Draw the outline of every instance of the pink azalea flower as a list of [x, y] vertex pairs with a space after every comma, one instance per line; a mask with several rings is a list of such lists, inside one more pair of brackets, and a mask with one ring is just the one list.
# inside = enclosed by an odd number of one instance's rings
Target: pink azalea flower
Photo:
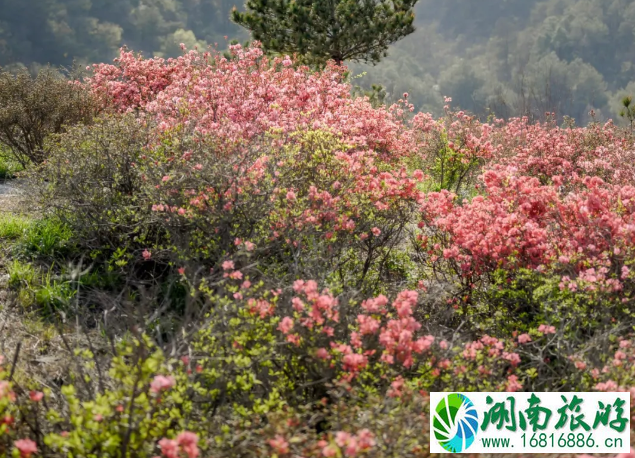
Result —
[[14, 442], [14, 445], [19, 452], [21, 458], [30, 458], [32, 454], [38, 453], [37, 445], [35, 442], [29, 439], [22, 439]]
[[289, 453], [289, 444], [282, 435], [277, 435], [274, 439], [269, 440], [269, 444], [274, 450], [278, 454], [283, 455]]
[[514, 392], [522, 390], [522, 384], [518, 381], [518, 377], [515, 375], [510, 375], [508, 378], [506, 386], [506, 391], [509, 392]]
[[574, 364], [577, 369], [580, 370], [584, 370], [586, 367], [586, 363], [585, 363], [582, 361], [576, 361]]
[[278, 330], [279, 330], [284, 334], [288, 334], [293, 328], [294, 324], [293, 320], [289, 317], [284, 317], [281, 321], [278, 326]]
[[556, 332], [556, 330], [554, 326], [551, 326], [542, 324], [542, 325], [539, 326], [538, 331], [544, 334], [555, 334]]
[[176, 440], [172, 440], [164, 438], [159, 441], [159, 445], [161, 452], [165, 458], [178, 458], [179, 448], [178, 444]]
[[181, 450], [185, 452], [188, 458], [196, 458], [199, 456], [198, 441], [198, 436], [192, 432], [186, 431], [181, 433], [177, 436], [176, 441], [181, 448]]
[[532, 340], [529, 334], [525, 333], [518, 336], [518, 341], [520, 344], [524, 344], [532, 341]]
[[330, 359], [330, 355], [328, 351], [324, 348], [319, 348], [316, 352], [316, 357], [320, 359], [325, 360]]
[[154, 393], [159, 393], [167, 390], [175, 386], [176, 382], [174, 377], [170, 376], [156, 375], [150, 385], [150, 390]]

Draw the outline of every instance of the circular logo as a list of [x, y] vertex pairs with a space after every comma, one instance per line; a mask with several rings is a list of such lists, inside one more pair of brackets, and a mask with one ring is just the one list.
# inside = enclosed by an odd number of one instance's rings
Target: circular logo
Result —
[[463, 394], [453, 393], [444, 397], [437, 405], [433, 420], [433, 430], [435, 438], [446, 451], [453, 453], [458, 453], [463, 451], [470, 447], [474, 441], [478, 430], [478, 413], [472, 401]]

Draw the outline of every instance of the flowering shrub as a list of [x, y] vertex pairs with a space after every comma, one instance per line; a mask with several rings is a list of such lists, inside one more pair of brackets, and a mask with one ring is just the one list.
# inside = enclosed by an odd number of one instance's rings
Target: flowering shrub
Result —
[[[225, 294], [214, 293], [207, 318], [194, 333], [185, 356], [169, 358], [145, 337], [129, 338], [119, 344], [104, 373], [95, 356], [86, 350], [76, 354], [83, 380], [62, 387], [60, 400], [34, 390], [16, 397], [5, 383], [1, 405], [9, 406], [10, 420], [4, 411], [4, 435], [8, 434], [9, 442], [21, 455], [40, 453], [46, 456], [138, 456], [193, 457], [223, 454], [242, 449], [249, 456], [300, 453], [310, 456], [428, 456], [427, 390], [504, 390], [545, 389], [542, 385], [564, 363], [569, 373], [582, 375], [568, 380], [567, 389], [623, 389], [633, 383], [627, 372], [620, 371], [633, 357], [631, 340], [619, 340], [616, 353], [598, 353], [598, 342], [591, 344], [594, 354], [579, 348], [561, 361], [546, 361], [561, 343], [556, 327], [544, 324], [531, 331], [504, 339], [484, 335], [474, 341], [430, 335], [416, 316], [423, 298], [413, 291], [403, 291], [391, 299], [381, 295], [356, 303], [320, 289], [315, 281], [296, 281], [292, 288], [272, 291], [232, 277], [236, 265], [226, 261]], [[585, 356], [606, 357], [607, 365], [598, 371]], [[557, 379], [550, 382], [552, 388], [565, 380]], [[212, 294], [208, 288], [199, 287], [204, 295]], [[231, 293], [238, 286], [244, 297]]]
[[621, 293], [630, 287], [628, 259], [634, 242], [631, 236], [633, 217], [632, 200], [635, 191], [634, 187], [608, 184], [597, 177], [586, 177], [575, 192], [564, 194], [554, 185], [542, 185], [537, 178], [489, 170], [483, 175], [484, 195], [475, 197], [469, 204], [457, 205], [451, 193], [431, 193], [425, 199], [422, 207], [424, 235], [418, 236], [421, 247], [426, 250], [432, 263], [447, 262], [454, 271], [471, 283], [499, 268], [512, 269], [527, 268], [558, 273], [562, 276], [561, 289]]
[[106, 112], [89, 126], [78, 126], [50, 139], [50, 157], [33, 173], [48, 209], [72, 226], [77, 248], [88, 251], [94, 272], [74, 274], [56, 266], [83, 260], [85, 252], [73, 252], [50, 269], [74, 292], [75, 307], [63, 310], [99, 324], [114, 343], [107, 355], [79, 348], [62, 388], [44, 390], [35, 382], [26, 388], [0, 371], [0, 453], [22, 456], [87, 456], [191, 458], [206, 456], [274, 456], [339, 457], [428, 456], [428, 391], [521, 391], [633, 389], [631, 344], [635, 213], [631, 137], [609, 123], [581, 128], [529, 123], [526, 119], [481, 121], [448, 105], [443, 119], [409, 112], [408, 94], [390, 108], [351, 95], [344, 68], [331, 64], [317, 73], [287, 57], [267, 58], [257, 43], [249, 47], [232, 46], [229, 56], [191, 51], [176, 59], [144, 59], [124, 50], [114, 64], [96, 65], [86, 85]]
[[[491, 165], [501, 168], [512, 167], [518, 175], [537, 177], [542, 184], [553, 184], [560, 185], [559, 181], [569, 189], [583, 182], [585, 177], [597, 177], [606, 182], [618, 185], [627, 185], [631, 183], [634, 171], [631, 158], [634, 153], [632, 137], [609, 122], [605, 124], [594, 123], [585, 128], [558, 128], [553, 122], [530, 124], [526, 118], [512, 120], [500, 126], [494, 136], [497, 146], [491, 159]], [[551, 178], [556, 176], [556, 182]]]
[[406, 224], [415, 210], [418, 196], [417, 184], [422, 177], [420, 173], [388, 169], [375, 154], [363, 149], [355, 150], [323, 131], [290, 134], [291, 144], [273, 150], [264, 143], [277, 142], [277, 135], [248, 143], [244, 148], [239, 145], [229, 158], [217, 152], [212, 142], [179, 142], [177, 147], [166, 146], [149, 155], [144, 172], [149, 177], [152, 172], [157, 180], [154, 188], [152, 209], [158, 222], [165, 225], [183, 258], [218, 266], [219, 260], [240, 250], [250, 251], [252, 260], [262, 260], [262, 265], [269, 269], [277, 269], [276, 275], [291, 274], [291, 278], [309, 275], [320, 278], [336, 274], [340, 283], [351, 282], [359, 287], [368, 276], [375, 282], [386, 272], [387, 261], [404, 233]]
[[265, 57], [258, 43], [254, 43], [249, 49], [236, 45], [230, 47], [231, 60], [219, 53], [200, 53], [192, 50], [175, 59], [143, 59], [124, 49], [113, 65], [105, 64], [94, 65], [93, 75], [86, 83], [104, 104], [120, 111], [140, 110], [157, 120], [160, 132], [186, 125], [202, 136], [210, 135], [219, 140], [218, 151], [231, 151], [234, 141], [248, 139], [271, 130], [280, 130], [285, 133], [308, 129], [323, 129], [337, 132], [345, 142], [392, 154], [405, 153], [407, 145], [400, 141], [401, 109], [397, 107], [374, 109], [365, 98], [351, 98], [350, 85], [344, 81], [344, 68], [330, 64], [323, 72], [315, 72], [304, 66], [295, 67], [290, 59]]
[[[98, 65], [86, 84], [107, 109], [129, 115], [115, 114], [97, 121], [95, 128], [77, 128], [54, 144], [50, 160], [36, 173], [44, 179], [45, 204], [58, 208], [79, 232], [90, 231], [98, 235], [81, 238], [102, 253], [107, 246], [118, 267], [135, 266], [134, 259], [166, 264], [194, 259], [202, 266], [218, 268], [223, 258], [247, 246], [264, 269], [291, 279], [304, 276], [367, 288], [388, 278], [404, 280], [406, 258], [399, 246], [420, 194], [418, 187], [425, 174], [399, 163], [411, 143], [403, 115], [405, 107], [375, 108], [364, 98], [352, 98], [341, 67], [332, 66], [318, 74], [305, 67], [295, 67], [280, 59], [268, 60], [257, 45], [247, 49], [232, 47], [233, 58], [193, 52], [172, 60], [138, 58], [124, 50], [114, 65]], [[130, 132], [133, 112], [141, 125], [137, 132]]]

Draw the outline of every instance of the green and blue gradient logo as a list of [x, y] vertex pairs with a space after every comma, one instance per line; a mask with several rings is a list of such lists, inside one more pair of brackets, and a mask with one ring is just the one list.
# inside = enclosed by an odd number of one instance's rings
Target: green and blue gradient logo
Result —
[[478, 429], [478, 413], [472, 401], [463, 394], [455, 393], [446, 395], [438, 404], [433, 419], [433, 432], [436, 439], [441, 446], [447, 451], [453, 453], [459, 453], [469, 448], [475, 440]]

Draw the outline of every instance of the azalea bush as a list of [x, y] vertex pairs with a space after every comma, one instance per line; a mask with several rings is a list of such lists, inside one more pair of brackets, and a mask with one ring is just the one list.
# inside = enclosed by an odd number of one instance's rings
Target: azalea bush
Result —
[[215, 149], [216, 143], [203, 141], [195, 143], [179, 142], [177, 151], [170, 144], [147, 156], [145, 175], [155, 174], [152, 198], [155, 219], [162, 222], [182, 259], [196, 260], [200, 266], [218, 267], [222, 259], [239, 251], [249, 251], [251, 262], [256, 261], [279, 281], [301, 277], [328, 278], [341, 285], [350, 284], [362, 288], [372, 282], [375, 289], [381, 281], [393, 275], [406, 276], [388, 264], [400, 251], [398, 245], [406, 233], [406, 227], [417, 207], [417, 184], [424, 178], [421, 171], [408, 172], [405, 167], [396, 170], [388, 168], [375, 153], [345, 144], [333, 134], [324, 131], [293, 132], [283, 140], [277, 132], [239, 145], [229, 156]]
[[[81, 126], [51, 140], [51, 156], [36, 172], [45, 206], [61, 216], [82, 235], [79, 243], [97, 256], [110, 257], [117, 266], [137, 270], [137, 260], [167, 266], [196, 260], [199, 267], [218, 267], [224, 258], [243, 248], [252, 251], [262, 270], [282, 283], [301, 276], [329, 280], [332, 285], [351, 285], [368, 291], [382, 289], [382, 284], [409, 281], [403, 243], [420, 195], [419, 185], [426, 176], [392, 154], [398, 149], [405, 154], [400, 137], [409, 142], [404, 126], [407, 105], [375, 108], [364, 98], [352, 98], [341, 68], [333, 66], [319, 74], [305, 67], [294, 68], [288, 59], [267, 60], [257, 46], [244, 50], [236, 45], [233, 58], [191, 52], [176, 60], [146, 60], [124, 51], [114, 65], [97, 66], [86, 84], [108, 112], [91, 126]], [[204, 100], [214, 92], [217, 106], [211, 119]], [[240, 93], [228, 93], [224, 87], [244, 87]], [[183, 76], [197, 83], [183, 85]]]
[[145, 58], [124, 49], [114, 63], [94, 65], [83, 84], [102, 114], [47, 138], [47, 160], [30, 172], [47, 218], [69, 231], [64, 250], [25, 250], [25, 240], [17, 239], [14, 252], [30, 260], [12, 268], [11, 287], [24, 298], [37, 272], [64, 291], [64, 300], [41, 301], [62, 335], [83, 326], [85, 334], [99, 327], [102, 350], [78, 337], [67, 345], [65, 377], [47, 390], [12, 364], [0, 374], [0, 452], [21, 456], [162, 456], [166, 458], [209, 456], [429, 456], [428, 391], [522, 391], [633, 390], [632, 358], [634, 221], [633, 137], [610, 123], [580, 127], [493, 118], [485, 121], [452, 107], [448, 97], [443, 118], [414, 112], [407, 93], [392, 107], [353, 94], [346, 69], [331, 63], [317, 72], [286, 56], [267, 58], [257, 42], [249, 47], [232, 46], [228, 55], [188, 51], [176, 59]]
[[630, 339], [609, 339], [606, 344], [580, 348], [557, 361], [562, 336], [551, 324], [503, 339], [485, 335], [475, 340], [454, 337], [442, 329], [427, 329], [419, 320], [424, 298], [414, 291], [403, 291], [394, 297], [368, 297], [358, 304], [322, 289], [313, 281], [298, 280], [289, 289], [273, 290], [237, 278], [235, 267], [227, 260], [223, 273], [225, 293], [212, 294], [202, 285], [199, 292], [214, 300], [206, 319], [196, 325], [188, 342], [175, 356], [169, 356], [143, 335], [129, 336], [114, 347], [108, 358], [85, 349], [68, 356], [70, 379], [59, 391], [33, 389], [6, 380], [9, 369], [3, 370], [3, 437], [6, 448], [20, 455], [40, 453], [45, 456], [203, 456], [207, 454], [262, 456], [268, 454], [304, 453], [309, 456], [428, 456], [428, 390], [514, 390], [555, 388], [577, 389], [624, 389], [634, 383], [630, 372], [619, 370], [632, 359]]
[[[58, 400], [49, 392], [31, 391], [19, 397], [8, 383], [3, 382], [3, 402], [9, 402], [10, 410], [3, 409], [3, 429], [0, 438], [3, 454], [19, 456], [131, 456], [196, 457], [208, 454], [225, 454], [239, 456], [285, 455], [294, 450], [301, 451], [308, 456], [360, 455], [379, 456], [406, 454], [424, 457], [427, 435], [421, 435], [427, 399], [408, 389], [403, 396], [384, 399], [374, 396], [374, 404], [344, 387], [332, 387], [330, 400], [323, 399], [316, 403], [273, 410], [257, 410], [249, 416], [242, 415], [239, 409], [234, 413], [193, 409], [197, 403], [207, 405], [214, 400], [213, 392], [204, 389], [204, 371], [185, 355], [179, 360], [165, 360], [144, 338], [118, 348], [118, 356], [113, 359], [107, 373], [97, 374], [90, 353], [76, 355], [84, 374], [84, 380], [62, 388], [62, 397]], [[390, 439], [399, 428], [404, 428], [397, 441]], [[391, 422], [378, 421], [380, 413], [389, 417]]]

